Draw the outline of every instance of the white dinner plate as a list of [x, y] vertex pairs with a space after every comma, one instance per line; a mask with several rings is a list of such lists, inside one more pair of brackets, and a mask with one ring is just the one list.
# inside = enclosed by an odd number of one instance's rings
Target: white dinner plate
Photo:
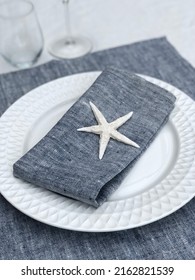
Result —
[[144, 225], [160, 219], [172, 213], [181, 207], [194, 197], [195, 193], [195, 103], [186, 95], [172, 86], [156, 79], [143, 76], [149, 81], [173, 93], [177, 98], [175, 108], [171, 114], [169, 120], [160, 132], [154, 141], [129, 173], [115, 193], [101, 206], [97, 209], [72, 199], [57, 194], [42, 188], [32, 185], [14, 177], [12, 171], [13, 163], [17, 160], [40, 140], [55, 124], [70, 107], [90, 86], [101, 72], [89, 72], [70, 76], [52, 81], [33, 90], [21, 98], [10, 107], [0, 119], [0, 185], [2, 195], [15, 207], [27, 215], [37, 220], [50, 225], [66, 229], [94, 232], [113, 231], [128, 229]]

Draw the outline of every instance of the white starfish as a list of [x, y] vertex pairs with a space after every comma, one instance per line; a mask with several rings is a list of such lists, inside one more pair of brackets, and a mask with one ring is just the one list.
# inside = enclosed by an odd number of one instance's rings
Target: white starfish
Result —
[[110, 139], [111, 138], [129, 145], [139, 148], [139, 145], [134, 142], [122, 134], [117, 131], [116, 129], [123, 125], [124, 123], [132, 117], [133, 113], [134, 112], [131, 112], [121, 117], [110, 123], [108, 123], [103, 115], [95, 105], [91, 102], [90, 101], [90, 105], [97, 121], [98, 125], [91, 126], [89, 127], [85, 127], [77, 129], [79, 131], [88, 132], [97, 134], [101, 135], [100, 136], [99, 159], [102, 159], [103, 156], [107, 146]]

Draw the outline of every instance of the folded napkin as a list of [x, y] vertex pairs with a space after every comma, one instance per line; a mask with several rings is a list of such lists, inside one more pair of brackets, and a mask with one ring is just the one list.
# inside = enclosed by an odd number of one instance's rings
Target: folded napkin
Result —
[[[124, 71], [110, 67], [104, 70], [94, 83], [85, 93], [65, 114], [43, 139], [13, 165], [13, 171], [15, 176], [39, 186], [97, 207], [101, 205], [108, 197], [120, 184], [127, 170], [131, 168], [153, 140], [160, 129], [166, 122], [170, 113], [174, 106], [175, 98], [172, 94], [161, 88], [148, 82], [142, 78]], [[113, 124], [112, 129], [108, 127], [107, 122]], [[115, 139], [109, 139], [109, 135]], [[110, 134], [107, 133], [109, 129]]]

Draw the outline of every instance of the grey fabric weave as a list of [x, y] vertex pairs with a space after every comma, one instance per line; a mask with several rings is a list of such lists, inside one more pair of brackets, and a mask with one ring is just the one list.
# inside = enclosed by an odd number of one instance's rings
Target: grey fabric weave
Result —
[[[41, 223], [32, 219], [18, 211], [0, 195], [0, 258], [3, 259], [195, 259], [195, 204], [193, 199], [186, 205], [176, 212], [165, 218], [154, 223], [135, 229], [109, 233], [86, 233], [69, 231], [55, 228]], [[33, 88], [53, 79], [75, 73], [87, 71], [103, 70], [106, 66], [111, 65], [136, 73], [144, 74], [158, 78], [170, 83], [184, 91], [188, 95], [195, 99], [195, 70], [187, 61], [183, 59], [165, 38], [161, 38], [137, 43], [91, 54], [85, 57], [79, 59], [68, 61], [53, 61], [41, 66], [31, 69], [3, 75], [0, 76], [0, 110], [1, 114], [16, 100], [21, 96]]]
[[[91, 87], [86, 92], [68, 111], [43, 139], [25, 155], [14, 164], [14, 175], [20, 178], [39, 186], [61, 194], [87, 203], [96, 207], [100, 206], [119, 185], [128, 166], [128, 171], [153, 140], [160, 129], [166, 122], [170, 113], [173, 109], [175, 98], [172, 94], [161, 88], [148, 82], [142, 78], [121, 70], [113, 68], [107, 68], [97, 79]], [[89, 126], [97, 124], [96, 120], [89, 105], [92, 101], [100, 110], [109, 123], [134, 110], [133, 116], [117, 130], [121, 133], [138, 144], [141, 148], [136, 148], [119, 142], [114, 140], [110, 140], [104, 156], [101, 160], [98, 157], [99, 136], [79, 132], [77, 129], [83, 126]]]

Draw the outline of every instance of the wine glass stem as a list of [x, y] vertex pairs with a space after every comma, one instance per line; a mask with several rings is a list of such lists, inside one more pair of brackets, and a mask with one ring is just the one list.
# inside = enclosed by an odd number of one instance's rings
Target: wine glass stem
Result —
[[69, 4], [69, 0], [63, 0], [64, 7], [65, 19], [66, 36], [66, 40], [65, 43], [68, 44], [72, 44], [73, 42], [72, 34], [71, 29], [70, 19]]

